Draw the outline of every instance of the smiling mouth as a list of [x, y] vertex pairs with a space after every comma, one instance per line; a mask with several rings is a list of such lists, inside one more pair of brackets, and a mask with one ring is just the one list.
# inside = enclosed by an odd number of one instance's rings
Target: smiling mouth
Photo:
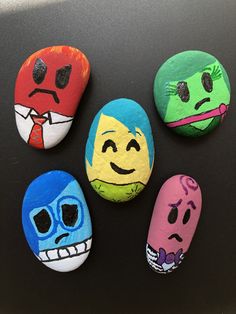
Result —
[[179, 242], [182, 242], [184, 240], [176, 233], [173, 234], [168, 237], [169, 241], [170, 240], [174, 238]]
[[121, 168], [114, 163], [112, 162], [110, 162], [110, 165], [113, 170], [119, 174], [124, 175], [130, 174], [134, 172], [136, 170], [134, 169], [130, 169], [128, 170]]
[[48, 262], [60, 260], [80, 255], [86, 253], [90, 251], [92, 241], [92, 237], [89, 238], [85, 240], [85, 241], [72, 244], [68, 246], [63, 246], [58, 248], [40, 251], [38, 255], [37, 256], [40, 261], [44, 262]]
[[194, 106], [195, 110], [197, 110], [206, 102], [210, 102], [210, 98], [208, 97], [206, 98], [205, 98], [196, 103], [195, 108]]
[[31, 97], [38, 93], [42, 93], [51, 94], [53, 96], [54, 100], [58, 105], [60, 101], [58, 97], [56, 92], [51, 90], [45, 89], [36, 88], [27, 96]]

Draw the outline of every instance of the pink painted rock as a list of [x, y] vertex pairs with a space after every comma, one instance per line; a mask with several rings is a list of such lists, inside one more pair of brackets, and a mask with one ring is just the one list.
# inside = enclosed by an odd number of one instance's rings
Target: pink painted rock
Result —
[[52, 46], [38, 51], [31, 55], [23, 64], [17, 76], [15, 88], [15, 114], [17, 127], [20, 135], [28, 144], [38, 149], [48, 149], [58, 144], [67, 134], [71, 126], [81, 97], [86, 87], [90, 73], [90, 67], [89, 62], [85, 55], [78, 49], [70, 46]]
[[197, 226], [201, 211], [202, 201], [202, 196], [200, 188], [197, 182], [191, 177], [184, 175], [175, 175], [167, 180], [163, 185], [157, 197], [150, 225], [149, 230], [146, 248], [146, 254], [147, 260], [151, 268], [156, 272], [165, 274], [171, 272], [179, 266], [188, 250]]

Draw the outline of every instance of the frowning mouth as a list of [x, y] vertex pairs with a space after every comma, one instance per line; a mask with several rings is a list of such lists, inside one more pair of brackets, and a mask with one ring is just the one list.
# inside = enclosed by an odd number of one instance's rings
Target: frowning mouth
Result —
[[114, 163], [112, 162], [110, 162], [110, 165], [113, 170], [119, 174], [124, 175], [133, 173], [135, 170], [136, 169], [129, 169], [129, 170], [121, 168]]
[[175, 238], [178, 242], [182, 242], [184, 240], [176, 233], [173, 234], [168, 237], [168, 239], [172, 240], [171, 239]]
[[60, 101], [58, 97], [56, 92], [51, 90], [45, 89], [35, 88], [29, 95], [29, 97], [31, 97], [38, 93], [42, 93], [51, 94], [53, 97], [55, 102], [58, 104]]
[[205, 98], [196, 103], [195, 108], [194, 106], [195, 110], [197, 110], [206, 102], [210, 102], [210, 98], [208, 97], [209, 98]]

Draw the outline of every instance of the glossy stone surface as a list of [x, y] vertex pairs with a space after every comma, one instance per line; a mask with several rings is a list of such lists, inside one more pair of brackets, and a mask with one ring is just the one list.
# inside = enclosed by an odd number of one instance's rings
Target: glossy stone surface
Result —
[[54, 46], [39, 50], [30, 56], [23, 64], [17, 76], [15, 87], [15, 113], [17, 128], [22, 138], [30, 145], [39, 149], [48, 149], [58, 144], [66, 135], [70, 128], [81, 97], [84, 91], [88, 81], [90, 73], [90, 66], [87, 58], [79, 49], [67, 46]]
[[153, 212], [149, 229], [146, 250], [147, 261], [150, 267], [155, 271], [163, 274], [171, 272], [179, 266], [188, 250], [197, 226], [201, 211], [202, 203], [202, 196], [200, 188], [197, 182], [191, 177], [184, 175], [175, 175], [166, 181], [161, 188], [157, 197]]
[[148, 116], [141, 106], [136, 102], [129, 99], [122, 98], [111, 101], [107, 104], [98, 112], [93, 121], [90, 129], [86, 147], [85, 159], [87, 175], [90, 182], [95, 191], [101, 196], [106, 199], [115, 202], [122, 202], [130, 200], [137, 196], [143, 189], [148, 181], [152, 171], [154, 159], [154, 146], [152, 132]]
[[22, 223], [26, 239], [32, 251], [39, 260], [46, 266], [56, 271], [65, 272], [71, 271], [79, 267], [85, 261], [89, 254], [92, 241], [92, 229], [89, 211], [82, 191], [78, 183], [73, 176], [63, 171], [55, 170], [43, 174], [32, 181], [27, 190], [24, 197], [22, 209]]
[[230, 83], [226, 71], [220, 62], [213, 56], [205, 52], [199, 51], [185, 51], [175, 55], [170, 58], [161, 66], [156, 75], [154, 83], [154, 96], [156, 107], [162, 119], [167, 126], [177, 133], [185, 136], [196, 137], [209, 133], [211, 131], [222, 122], [228, 109], [230, 98]]

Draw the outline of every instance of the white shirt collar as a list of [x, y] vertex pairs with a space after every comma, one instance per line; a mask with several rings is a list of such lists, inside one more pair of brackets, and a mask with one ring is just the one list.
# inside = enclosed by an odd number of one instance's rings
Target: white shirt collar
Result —
[[[73, 120], [73, 117], [69, 116], [65, 116], [58, 113], [52, 112], [49, 111], [49, 112], [44, 113], [43, 116], [48, 118], [50, 124], [54, 124], [59, 123], [68, 122]], [[20, 104], [16, 104], [15, 107], [15, 111], [20, 115], [26, 119], [27, 119], [29, 115], [33, 114], [37, 115], [38, 114], [34, 109], [24, 106]]]

